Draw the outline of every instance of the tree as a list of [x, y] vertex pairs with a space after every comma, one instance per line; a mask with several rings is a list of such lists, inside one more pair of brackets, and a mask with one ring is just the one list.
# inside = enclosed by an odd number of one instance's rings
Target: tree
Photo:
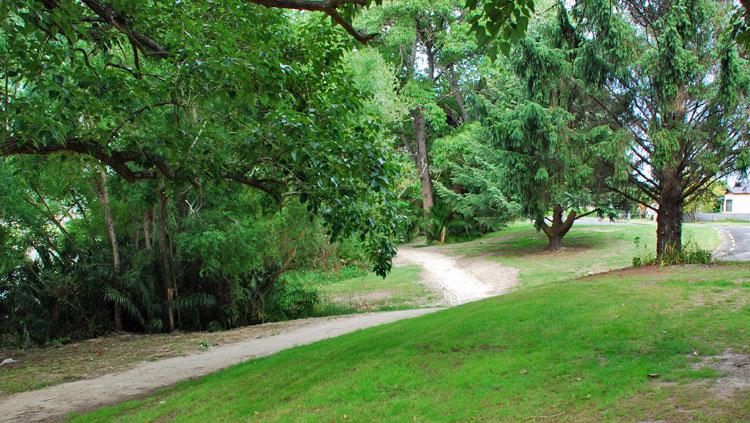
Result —
[[548, 236], [548, 250], [559, 250], [563, 239], [577, 219], [595, 213], [603, 215], [611, 200], [597, 189], [593, 179], [598, 164], [594, 153], [608, 138], [610, 131], [587, 116], [585, 109], [589, 104], [576, 85], [577, 40], [569, 36], [567, 13], [562, 5], [558, 5], [558, 15], [553, 19], [549, 18], [539, 22], [514, 50], [512, 65], [517, 79], [514, 98], [492, 98], [492, 91], [487, 101], [488, 112], [485, 121], [494, 151], [488, 150], [485, 154], [497, 169], [495, 181], [509, 197], [519, 204], [523, 215], [533, 220], [536, 227]]
[[444, 204], [443, 210], [447, 211], [451, 216], [446, 216], [445, 230], [468, 235], [496, 231], [518, 216], [518, 206], [509, 200], [501, 183], [506, 173], [502, 165], [492, 160], [496, 153], [494, 146], [487, 142], [488, 138], [485, 130], [479, 122], [471, 122], [454, 132], [435, 141], [432, 152], [434, 167], [436, 174], [436, 185], [438, 196]]
[[700, 197], [713, 182], [750, 166], [750, 151], [748, 93], [750, 86], [750, 68], [728, 35], [730, 10], [726, 4], [713, 1], [681, 1], [674, 2], [627, 2], [614, 4], [596, 1], [576, 4], [574, 11], [577, 21], [572, 29], [577, 35], [582, 53], [579, 64], [591, 97], [604, 111], [604, 119], [618, 136], [612, 137], [613, 144], [621, 146], [607, 151], [612, 164], [606, 184], [611, 189], [657, 212], [657, 256], [681, 250], [682, 218], [685, 205]]
[[430, 149], [435, 139], [468, 122], [470, 118], [466, 102], [468, 91], [465, 81], [478, 55], [478, 49], [470, 33], [466, 11], [454, 1], [427, 2], [420, 0], [405, 0], [390, 3], [371, 9], [361, 17], [362, 24], [381, 34], [374, 44], [393, 68], [398, 80], [398, 96], [405, 112], [391, 129], [401, 141], [404, 149], [412, 158], [419, 180], [422, 214], [425, 229], [429, 237], [436, 235], [431, 229], [432, 211], [436, 204], [434, 175], [432, 169]]
[[[164, 10], [156, 3], [125, 17], [96, 2], [68, 3], [14, 2], [0, 4], [0, 51], [4, 57], [2, 114], [4, 125], [0, 148], [3, 166], [26, 163], [16, 159], [46, 157], [85, 158], [85, 167], [106, 166], [106, 175], [138, 184], [163, 186], [145, 216], [154, 220], [160, 256], [158, 272], [164, 304], [164, 329], [173, 330], [175, 319], [171, 313], [175, 299], [174, 238], [169, 225], [171, 202], [176, 201], [182, 211], [185, 192], [203, 192], [208, 186], [230, 181], [260, 192], [281, 207], [294, 196], [304, 202], [310, 216], [322, 217], [332, 238], [360, 234], [376, 272], [384, 276], [390, 268], [400, 220], [390, 188], [396, 172], [387, 144], [378, 138], [379, 130], [362, 108], [366, 95], [356, 87], [343, 59], [351, 43], [349, 37], [317, 19], [291, 19], [287, 14], [238, 1], [217, 5], [211, 2], [184, 2]], [[114, 273], [119, 275], [120, 235], [109, 229]], [[116, 304], [126, 304], [114, 285], [108, 295]], [[108, 182], [101, 183], [98, 191], [103, 194]], [[159, 43], [145, 33], [158, 34]], [[108, 203], [105, 195], [100, 196], [102, 206]]]
[[163, 41], [159, 43], [119, 22], [120, 15], [93, 2], [16, 4], [2, 3], [2, 37], [8, 71], [2, 75], [8, 86], [3, 114], [8, 125], [2, 144], [2, 156], [65, 154], [85, 155], [99, 161], [130, 182], [161, 179], [190, 184], [197, 189], [205, 180], [230, 180], [263, 192], [279, 201], [289, 195], [299, 195], [309, 206], [311, 212], [327, 218], [333, 235], [361, 230], [371, 245], [376, 271], [385, 274], [395, 250], [389, 240], [394, 234], [395, 215], [384, 216], [382, 222], [370, 219], [368, 207], [378, 208], [386, 204], [394, 168], [389, 168], [387, 147], [374, 138], [378, 130], [359, 112], [363, 101], [341, 59], [350, 44], [347, 38], [317, 19], [302, 19], [295, 24], [282, 12], [264, 9], [240, 0], [218, 6], [210, 2], [188, 2], [163, 10], [158, 5], [138, 9], [138, 15], [128, 15], [127, 22], [139, 22], [139, 28], [153, 28]]

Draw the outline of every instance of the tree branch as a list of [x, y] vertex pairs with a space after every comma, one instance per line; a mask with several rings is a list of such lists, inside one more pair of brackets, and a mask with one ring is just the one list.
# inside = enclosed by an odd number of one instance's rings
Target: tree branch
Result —
[[172, 104], [175, 103], [171, 100], [154, 103], [151, 105], [147, 105], [140, 108], [133, 112], [127, 119], [122, 122], [110, 132], [110, 137], [116, 136], [123, 127], [128, 123], [134, 121], [136, 117], [142, 113], [154, 108]]
[[605, 183], [605, 187], [610, 190], [617, 193], [630, 200], [643, 205], [644, 206], [658, 213], [658, 209], [655, 208], [648, 203], [636, 198], [631, 195], [612, 186]]
[[577, 215], [574, 220], [578, 220], [579, 219], [590, 215], [596, 213], [600, 212], [601, 211], [600, 207], [580, 215]]
[[355, 29], [351, 23], [343, 18], [338, 12], [335, 8], [330, 8], [325, 11], [330, 17], [344, 29], [358, 41], [363, 44], [365, 44], [369, 41], [374, 38], [378, 35], [377, 33], [367, 34], [362, 32]]

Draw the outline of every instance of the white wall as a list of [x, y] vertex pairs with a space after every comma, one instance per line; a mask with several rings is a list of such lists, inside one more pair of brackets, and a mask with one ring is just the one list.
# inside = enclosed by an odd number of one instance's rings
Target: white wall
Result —
[[[729, 213], [750, 213], [750, 194], [731, 194], [729, 193], [725, 195], [725, 202], [722, 208], [722, 212]], [[732, 200], [732, 211], [730, 212], [726, 211], [726, 204], [727, 200]]]

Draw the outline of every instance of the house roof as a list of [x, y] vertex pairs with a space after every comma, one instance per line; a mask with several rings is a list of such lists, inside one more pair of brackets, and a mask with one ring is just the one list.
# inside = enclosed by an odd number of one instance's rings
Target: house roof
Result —
[[733, 187], [729, 187], [727, 190], [727, 194], [750, 194], [750, 180], [749, 180], [742, 183], [738, 183]]

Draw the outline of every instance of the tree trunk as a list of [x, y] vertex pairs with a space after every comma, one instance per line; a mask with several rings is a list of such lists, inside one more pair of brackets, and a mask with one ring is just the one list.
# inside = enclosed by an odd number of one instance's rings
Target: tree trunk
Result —
[[159, 196], [159, 219], [158, 230], [159, 258], [161, 269], [161, 274], [163, 301], [163, 307], [162, 312], [165, 331], [174, 332], [175, 328], [173, 308], [174, 276], [172, 271], [171, 254], [171, 249], [166, 227], [168, 215], [167, 212], [168, 200], [164, 186], [162, 185], [158, 192]]
[[560, 205], [556, 205], [553, 209], [553, 214], [551, 224], [547, 224], [543, 219], [540, 225], [542, 230], [548, 238], [548, 245], [547, 250], [552, 251], [557, 251], [561, 249], [563, 239], [570, 229], [575, 221], [576, 215], [576, 211], [571, 211], [563, 221], [563, 209]]
[[449, 73], [451, 90], [453, 93], [454, 98], [459, 108], [461, 116], [461, 120], [460, 124], [464, 124], [468, 122], [469, 118], [468, 114], [463, 98], [459, 89], [458, 83], [458, 79], [453, 66], [451, 66]]
[[425, 42], [425, 48], [428, 67], [428, 75], [431, 82], [435, 82], [435, 61], [432, 43], [428, 42]]
[[422, 110], [418, 108], [412, 111], [412, 120], [416, 149], [415, 160], [420, 177], [423, 205], [423, 211], [425, 219], [429, 218], [431, 210], [434, 205], [433, 188], [429, 168], [426, 133], [426, 121]]
[[678, 252], [682, 250], [681, 237], [682, 211], [682, 199], [683, 191], [681, 182], [679, 177], [662, 178], [662, 189], [658, 200], [657, 223], [657, 258], [662, 258], [665, 253]]
[[152, 220], [153, 218], [150, 210], [143, 212], [143, 218], [144, 245], [147, 252], [151, 249], [151, 241], [150, 228], [152, 224]]
[[[96, 181], [97, 190], [97, 195], [101, 204], [103, 212], [105, 225], [111, 245], [112, 258], [115, 281], [119, 280], [121, 269], [121, 265], [120, 256], [116, 233], [110, 205], [110, 199], [108, 191], [107, 175], [106, 170], [102, 168], [99, 173], [99, 177]], [[122, 322], [121, 311], [117, 304], [114, 304], [114, 321], [116, 330], [120, 331], [123, 329]], [[120, 284], [115, 283], [116, 286]]]

